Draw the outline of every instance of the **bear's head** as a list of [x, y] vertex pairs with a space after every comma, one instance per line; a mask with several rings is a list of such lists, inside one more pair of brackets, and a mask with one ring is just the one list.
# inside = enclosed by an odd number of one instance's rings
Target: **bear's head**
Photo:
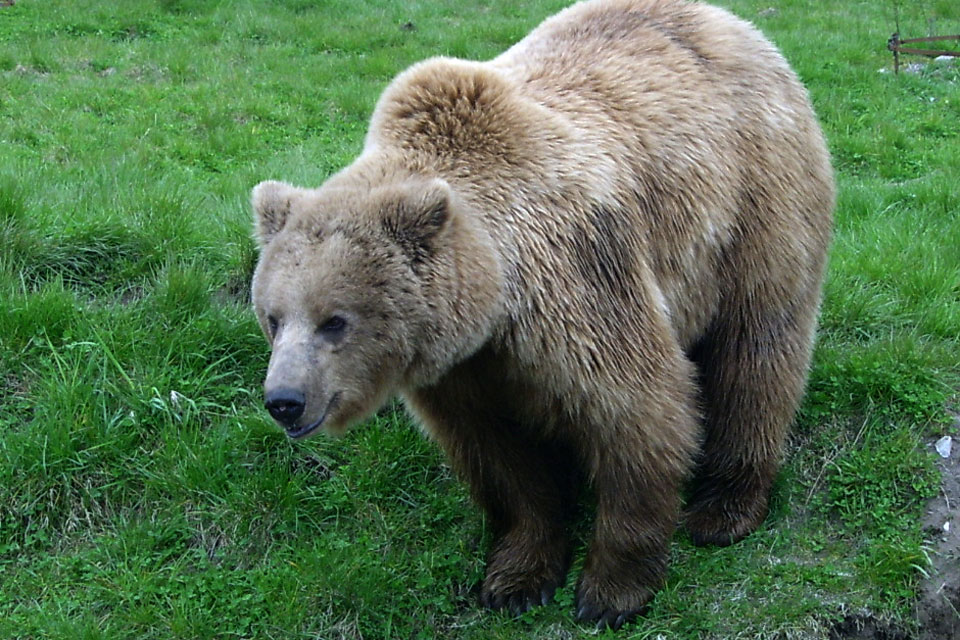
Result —
[[463, 213], [446, 181], [425, 178], [406, 180], [386, 186], [354, 188], [329, 184], [317, 189], [305, 189], [270, 180], [255, 187], [252, 197], [260, 256], [252, 284], [253, 305], [261, 327], [273, 350], [264, 387], [266, 408], [291, 438], [302, 438], [321, 430], [337, 434], [376, 411], [395, 391], [428, 383], [483, 344], [499, 305], [499, 267], [489, 238]]

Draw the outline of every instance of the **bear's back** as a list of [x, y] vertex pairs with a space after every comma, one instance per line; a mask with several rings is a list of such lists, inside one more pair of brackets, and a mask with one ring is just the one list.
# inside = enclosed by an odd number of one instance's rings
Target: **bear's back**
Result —
[[[604, 308], [622, 320], [639, 301], [634, 297], [645, 288], [670, 319], [681, 343], [688, 346], [714, 315], [730, 270], [724, 263], [741, 252], [746, 262], [764, 255], [763, 244], [782, 241], [778, 230], [788, 229], [808, 245], [784, 247], [784, 261], [801, 270], [828, 241], [833, 190], [829, 158], [805, 90], [777, 50], [754, 27], [719, 8], [674, 0], [588, 0], [549, 19], [504, 54], [486, 63], [439, 58], [415, 65], [396, 78], [381, 98], [371, 123], [366, 156], [377, 166], [387, 153], [410, 172], [441, 176], [472, 205], [499, 246], [512, 287], [508, 306], [551, 310], [571, 295], [584, 308]], [[775, 277], [782, 268], [757, 269], [757, 277]]]

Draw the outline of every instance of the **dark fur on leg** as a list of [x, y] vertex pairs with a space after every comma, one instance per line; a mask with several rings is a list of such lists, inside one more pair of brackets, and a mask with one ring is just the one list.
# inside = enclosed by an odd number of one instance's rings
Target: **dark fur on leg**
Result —
[[[473, 498], [486, 512], [493, 539], [487, 562], [487, 574], [479, 597], [483, 605], [495, 609], [506, 609], [518, 615], [535, 606], [546, 604], [563, 581], [569, 566], [570, 544], [567, 527], [573, 514], [580, 474], [576, 461], [566, 448], [557, 442], [544, 439], [511, 415], [509, 399], [498, 384], [501, 376], [487, 368], [494, 366], [489, 353], [481, 352], [465, 365], [450, 374], [441, 385], [419, 391], [409, 400], [430, 426], [431, 433], [445, 451], [454, 469], [469, 485]], [[470, 375], [457, 375], [470, 370]]]
[[691, 498], [687, 506], [686, 525], [694, 544], [698, 546], [727, 546], [741, 540], [757, 529], [767, 516], [769, 489], [773, 479], [774, 469], [763, 476], [746, 471], [741, 477], [730, 479], [713, 477], [705, 474], [698, 476]]
[[[800, 401], [812, 350], [812, 336], [816, 306], [808, 299], [816, 296], [816, 289], [812, 287], [799, 298], [804, 302], [781, 310], [768, 310], [766, 316], [748, 308], [749, 296], [740, 308], [727, 309], [712, 331], [693, 350], [691, 357], [698, 365], [706, 414], [706, 436], [695, 474], [692, 494], [687, 506], [686, 526], [695, 544], [726, 546], [741, 540], [759, 527], [767, 516], [769, 492], [778, 470], [782, 446]], [[731, 295], [728, 304], [734, 305], [738, 297]], [[780, 283], [785, 288], [791, 283]]]
[[[668, 560], [668, 546], [676, 525], [679, 509], [679, 487], [685, 476], [686, 468], [683, 459], [657, 454], [642, 437], [625, 440], [630, 446], [602, 452], [594, 472], [594, 483], [597, 499], [597, 506], [594, 530], [583, 572], [577, 588], [576, 616], [579, 621], [595, 622], [600, 627], [620, 628], [624, 624], [645, 613], [654, 595], [665, 583]], [[630, 459], [631, 452], [644, 451], [648, 454], [637, 461]], [[692, 422], [692, 412], [685, 417]]]

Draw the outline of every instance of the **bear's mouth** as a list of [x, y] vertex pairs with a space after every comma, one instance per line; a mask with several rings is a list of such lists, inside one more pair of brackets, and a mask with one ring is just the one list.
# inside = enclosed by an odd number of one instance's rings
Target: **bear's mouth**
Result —
[[340, 398], [340, 391], [333, 395], [324, 412], [319, 419], [314, 422], [301, 427], [292, 427], [284, 429], [287, 435], [290, 439], [301, 439], [311, 434], [322, 426], [328, 416], [338, 403]]

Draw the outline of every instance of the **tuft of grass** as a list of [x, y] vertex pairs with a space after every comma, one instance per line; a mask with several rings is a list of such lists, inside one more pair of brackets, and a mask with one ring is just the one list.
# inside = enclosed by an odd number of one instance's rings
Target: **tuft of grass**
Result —
[[[552, 604], [516, 619], [479, 609], [476, 596], [488, 540], [481, 516], [439, 455], [395, 405], [340, 440], [290, 444], [261, 411], [258, 388], [269, 355], [247, 303], [256, 250], [250, 231], [249, 188], [266, 178], [316, 186], [359, 153], [372, 105], [392, 76], [413, 62], [437, 54], [483, 59], [501, 52], [568, 0], [453, 2], [133, 0], [121, 3], [24, 0], [0, 9], [0, 596], [0, 636], [12, 638], [472, 638], [615, 637], [572, 622], [574, 586], [589, 528], [588, 512], [578, 524], [574, 570]], [[758, 533], [727, 549], [695, 549], [681, 529], [673, 545], [670, 577], [647, 617], [615, 636], [637, 638], [824, 638], [851, 611], [912, 632], [912, 599], [929, 551], [919, 523], [924, 501], [938, 485], [923, 442], [950, 431], [948, 411], [960, 384], [960, 65], [927, 64], [917, 73], [893, 75], [885, 41], [894, 28], [890, 2], [722, 1], [776, 41], [808, 86], [833, 152], [839, 188], [835, 236], [810, 389], [773, 495], [771, 514]], [[956, 2], [930, 0], [901, 10], [903, 36], [960, 32]]]

